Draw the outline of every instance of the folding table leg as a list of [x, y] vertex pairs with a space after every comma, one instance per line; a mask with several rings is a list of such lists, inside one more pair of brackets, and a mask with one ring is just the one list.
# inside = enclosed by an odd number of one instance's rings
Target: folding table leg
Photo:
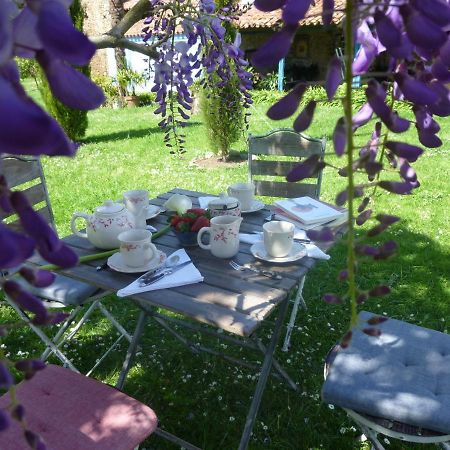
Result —
[[307, 310], [307, 306], [305, 301], [303, 297], [303, 289], [305, 281], [306, 276], [303, 276], [300, 281], [299, 285], [294, 302], [293, 307], [288, 325], [284, 342], [282, 349], [283, 352], [287, 352], [289, 350], [290, 344], [291, 335], [294, 327], [299, 307], [299, 303], [301, 303], [304, 309]]
[[239, 446], [238, 450], [246, 450], [248, 446], [249, 441], [256, 417], [262, 397], [272, 365], [274, 353], [280, 337], [282, 325], [283, 325], [289, 302], [287, 297], [281, 304], [272, 337], [268, 346], [267, 347], [263, 363], [261, 367], [261, 373], [259, 377], [254, 396], [248, 412], [244, 429]]
[[147, 314], [145, 311], [141, 311], [140, 315], [139, 315], [136, 327], [125, 358], [119, 378], [116, 384], [116, 387], [121, 390], [122, 390], [126, 378], [134, 359], [136, 352], [147, 318]]

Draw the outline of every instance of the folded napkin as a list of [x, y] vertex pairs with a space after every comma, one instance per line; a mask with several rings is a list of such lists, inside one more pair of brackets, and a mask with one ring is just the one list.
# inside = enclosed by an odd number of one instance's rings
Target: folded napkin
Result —
[[[305, 247], [307, 252], [307, 256], [313, 258], [318, 259], [329, 260], [330, 256], [322, 251], [319, 247], [311, 243], [302, 243]], [[239, 233], [240, 241], [252, 245], [258, 242], [263, 242], [263, 233], [262, 232], [258, 233], [250, 234]], [[294, 239], [303, 239], [307, 238], [305, 231], [296, 228], [294, 235]]]
[[203, 197], [198, 197], [200, 208], [206, 209], [207, 208], [210, 201], [215, 199], [219, 197], [213, 196], [207, 196]]
[[[119, 297], [123, 297], [139, 293], [175, 287], [202, 282], [204, 278], [193, 263], [184, 267], [172, 274], [164, 276], [162, 279], [150, 285], [142, 287], [139, 286], [136, 280], [127, 286], [119, 290], [116, 295]], [[189, 261], [189, 257], [184, 249], [180, 249], [171, 255], [178, 255], [180, 258], [178, 263]]]

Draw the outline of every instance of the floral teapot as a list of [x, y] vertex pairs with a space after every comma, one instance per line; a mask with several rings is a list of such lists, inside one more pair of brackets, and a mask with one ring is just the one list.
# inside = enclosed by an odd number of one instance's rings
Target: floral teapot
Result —
[[[92, 215], [80, 212], [75, 212], [72, 217], [71, 224], [72, 233], [80, 237], [86, 238], [96, 247], [102, 249], [113, 249], [119, 247], [119, 242], [117, 238], [120, 233], [131, 229], [135, 227], [134, 218], [131, 212], [128, 211], [122, 203], [116, 203], [111, 200], [106, 200], [104, 204], [96, 208]], [[86, 232], [79, 231], [76, 226], [76, 219], [82, 217], [86, 222]]]

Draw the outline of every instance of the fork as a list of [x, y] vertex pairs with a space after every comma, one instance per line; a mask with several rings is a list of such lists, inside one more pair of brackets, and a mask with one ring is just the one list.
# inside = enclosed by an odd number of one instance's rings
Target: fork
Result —
[[239, 271], [243, 271], [248, 270], [275, 280], [281, 280], [283, 277], [275, 272], [266, 270], [259, 269], [246, 265], [241, 265], [236, 262], [232, 260], [229, 264], [235, 270]]

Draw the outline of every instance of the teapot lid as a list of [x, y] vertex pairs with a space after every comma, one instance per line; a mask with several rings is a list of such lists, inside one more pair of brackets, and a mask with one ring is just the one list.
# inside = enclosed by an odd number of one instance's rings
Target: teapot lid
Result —
[[102, 205], [94, 209], [96, 213], [105, 214], [115, 214], [123, 210], [124, 209], [124, 205], [120, 203], [113, 202], [112, 200], [106, 200]]
[[233, 209], [239, 206], [239, 202], [237, 198], [227, 196], [225, 193], [221, 193], [219, 197], [212, 200], [208, 203], [208, 208], [211, 209], [228, 210]]

